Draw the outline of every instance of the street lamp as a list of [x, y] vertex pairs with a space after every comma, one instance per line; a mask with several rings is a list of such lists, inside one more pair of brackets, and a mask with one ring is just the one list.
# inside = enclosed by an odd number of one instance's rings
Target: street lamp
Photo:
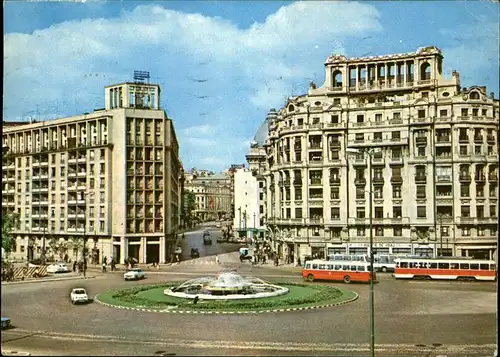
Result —
[[369, 250], [370, 270], [371, 274], [370, 281], [369, 306], [370, 319], [370, 356], [373, 357], [375, 356], [375, 331], [374, 322], [375, 318], [374, 313], [374, 271], [373, 264], [374, 260], [373, 253], [373, 230], [372, 207], [372, 194], [373, 190], [372, 173], [372, 157], [375, 150], [372, 148], [346, 148], [346, 153], [363, 154], [367, 154], [369, 160], [368, 164], [369, 178], [369, 228]]

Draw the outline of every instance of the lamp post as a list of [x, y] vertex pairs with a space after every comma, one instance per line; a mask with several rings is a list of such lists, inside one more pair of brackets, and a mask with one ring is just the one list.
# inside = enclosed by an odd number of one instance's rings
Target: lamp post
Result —
[[375, 318], [374, 313], [374, 289], [373, 250], [373, 230], [372, 207], [372, 194], [373, 190], [372, 173], [372, 156], [374, 152], [373, 149], [367, 148], [346, 148], [346, 153], [354, 153], [358, 154], [360, 153], [367, 154], [369, 160], [368, 164], [369, 178], [369, 231], [370, 229], [369, 238], [369, 248], [370, 270], [371, 274], [370, 279], [369, 307], [370, 335], [370, 357], [375, 357], [375, 331], [374, 322]]

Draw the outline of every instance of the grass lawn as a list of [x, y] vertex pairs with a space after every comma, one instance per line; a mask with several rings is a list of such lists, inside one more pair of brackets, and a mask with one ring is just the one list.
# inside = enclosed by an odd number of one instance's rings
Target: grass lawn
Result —
[[279, 285], [289, 288], [289, 293], [284, 295], [273, 297], [256, 299], [234, 300], [212, 300], [208, 301], [199, 300], [197, 305], [192, 304], [192, 299], [179, 298], [165, 295], [164, 290], [174, 284], [169, 284], [150, 286], [140, 286], [132, 288], [110, 291], [101, 294], [97, 297], [102, 302], [117, 306], [156, 309], [197, 310], [222, 311], [248, 311], [302, 307], [331, 304], [353, 299], [356, 295], [354, 292], [346, 290], [323, 285], [313, 285], [290, 283], [283, 283]]

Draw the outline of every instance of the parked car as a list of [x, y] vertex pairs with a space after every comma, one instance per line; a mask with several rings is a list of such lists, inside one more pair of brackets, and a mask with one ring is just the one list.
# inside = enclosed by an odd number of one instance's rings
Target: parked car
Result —
[[57, 264], [52, 264], [47, 267], [47, 272], [56, 274], [57, 273], [63, 273], [70, 272], [70, 271], [69, 267], [65, 264], [59, 263], [55, 263]]
[[11, 327], [11, 322], [10, 318], [5, 317], [1, 317], [1, 329], [7, 329]]
[[85, 303], [89, 302], [88, 296], [86, 290], [83, 288], [76, 288], [74, 289], [73, 289], [70, 295], [71, 302], [74, 304], [81, 303]]
[[136, 268], [132, 268], [134, 269], [131, 269], [124, 274], [124, 279], [127, 280], [135, 280], [144, 279], [145, 277], [145, 273], [142, 269]]

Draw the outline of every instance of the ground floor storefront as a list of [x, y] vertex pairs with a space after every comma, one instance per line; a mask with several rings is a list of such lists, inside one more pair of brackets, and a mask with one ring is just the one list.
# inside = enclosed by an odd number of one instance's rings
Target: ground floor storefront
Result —
[[164, 264], [173, 260], [176, 243], [176, 237], [172, 235], [166, 236], [151, 235], [147, 236], [103, 236], [95, 235], [91, 236], [77, 235], [67, 236], [69, 235], [33, 236], [17, 236], [15, 249], [8, 258], [17, 261], [41, 261], [44, 253], [46, 262], [57, 261], [72, 262], [82, 260], [85, 256], [89, 264], [101, 264], [105, 256], [108, 263], [112, 260], [123, 265], [126, 258], [133, 258], [136, 262], [149, 264], [156, 263]]

